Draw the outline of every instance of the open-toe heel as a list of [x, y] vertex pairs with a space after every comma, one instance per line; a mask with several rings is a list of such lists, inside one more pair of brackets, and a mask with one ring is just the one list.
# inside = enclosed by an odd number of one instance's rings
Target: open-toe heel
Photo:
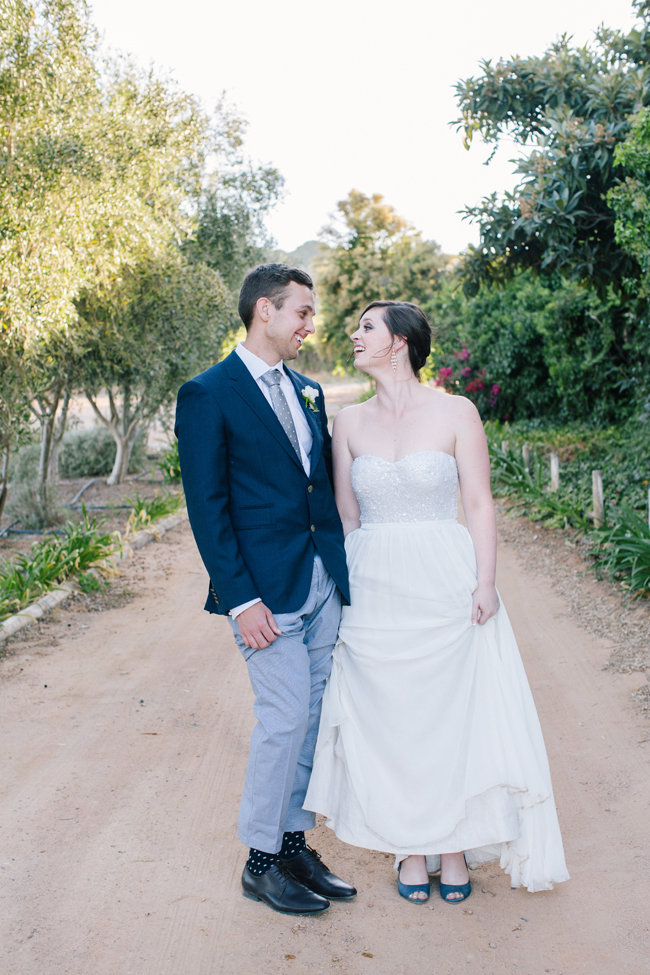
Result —
[[[411, 885], [405, 884], [400, 880], [401, 862], [398, 867], [398, 890], [399, 894], [413, 904], [422, 904], [426, 903], [430, 896], [430, 883]], [[423, 898], [415, 898], [410, 895], [415, 893], [422, 893], [427, 895]]]
[[[453, 904], [461, 903], [469, 897], [472, 889], [470, 880], [466, 883], [461, 885], [455, 885], [440, 883], [440, 896], [446, 903]], [[449, 899], [450, 894], [455, 894], [462, 895]], [[466, 858], [465, 865], [467, 867]]]

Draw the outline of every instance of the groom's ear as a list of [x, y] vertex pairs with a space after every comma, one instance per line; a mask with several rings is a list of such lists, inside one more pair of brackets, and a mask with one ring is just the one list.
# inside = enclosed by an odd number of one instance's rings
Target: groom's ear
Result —
[[264, 323], [268, 322], [271, 313], [271, 309], [273, 305], [270, 299], [266, 297], [260, 297], [256, 302], [256, 311], [258, 316]]

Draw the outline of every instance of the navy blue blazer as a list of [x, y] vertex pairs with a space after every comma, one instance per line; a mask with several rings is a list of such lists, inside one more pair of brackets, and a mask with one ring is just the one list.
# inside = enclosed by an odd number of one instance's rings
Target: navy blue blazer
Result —
[[[273, 613], [294, 612], [306, 601], [311, 582], [314, 550], [318, 552], [346, 602], [350, 599], [342, 529], [332, 492], [331, 445], [321, 387], [306, 377], [284, 367], [296, 389], [312, 433], [311, 472], [308, 478], [276, 415], [240, 357], [233, 351], [227, 358], [184, 384], [178, 392], [175, 431], [178, 438], [181, 471], [191, 528], [211, 582], [205, 609], [212, 613], [227, 614], [229, 610], [259, 596]], [[307, 384], [318, 388], [317, 413], [305, 405], [300, 392]]]

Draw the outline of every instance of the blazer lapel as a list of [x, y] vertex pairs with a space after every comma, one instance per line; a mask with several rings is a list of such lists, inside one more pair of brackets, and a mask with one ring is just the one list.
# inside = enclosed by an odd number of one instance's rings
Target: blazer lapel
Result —
[[310, 454], [310, 466], [312, 471], [316, 468], [322, 451], [323, 439], [321, 428], [315, 412], [308, 407], [302, 395], [302, 391], [308, 383], [303, 383], [293, 371], [284, 366], [294, 387], [300, 404], [307, 419], [313, 437], [312, 448]]
[[303, 470], [301, 463], [272, 407], [269, 403], [240, 357], [233, 351], [224, 361], [235, 392], [254, 413], [272, 435], [299, 467]]

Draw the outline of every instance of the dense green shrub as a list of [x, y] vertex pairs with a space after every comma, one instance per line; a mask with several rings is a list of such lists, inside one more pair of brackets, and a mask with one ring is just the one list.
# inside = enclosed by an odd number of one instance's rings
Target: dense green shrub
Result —
[[[490, 286], [484, 283], [473, 296], [464, 296], [459, 280], [447, 279], [426, 307], [434, 328], [436, 344], [426, 378], [439, 378], [456, 392], [471, 396], [484, 417], [515, 421], [544, 418], [554, 422], [583, 422], [607, 424], [618, 422], [638, 405], [641, 382], [631, 370], [624, 373], [614, 363], [613, 345], [616, 341], [614, 321], [620, 310], [611, 294], [601, 299], [590, 287], [561, 279], [544, 279], [524, 270], [505, 283]], [[479, 389], [464, 390], [459, 366], [468, 369], [468, 384], [484, 383]], [[457, 362], [460, 352], [469, 352], [469, 362]], [[498, 386], [497, 398], [490, 394], [494, 386]], [[453, 370], [440, 377], [439, 370]]]
[[35, 481], [38, 473], [40, 450], [40, 444], [36, 442], [23, 444], [12, 457], [10, 466], [11, 480], [14, 485], [22, 482]]
[[[65, 435], [59, 454], [59, 475], [67, 479], [90, 476], [106, 476], [111, 473], [116, 456], [116, 444], [109, 432], [104, 426], [96, 426], [89, 429], [72, 431]], [[137, 438], [130, 458], [129, 473], [135, 473], [144, 469], [146, 462], [145, 437], [142, 432]]]

